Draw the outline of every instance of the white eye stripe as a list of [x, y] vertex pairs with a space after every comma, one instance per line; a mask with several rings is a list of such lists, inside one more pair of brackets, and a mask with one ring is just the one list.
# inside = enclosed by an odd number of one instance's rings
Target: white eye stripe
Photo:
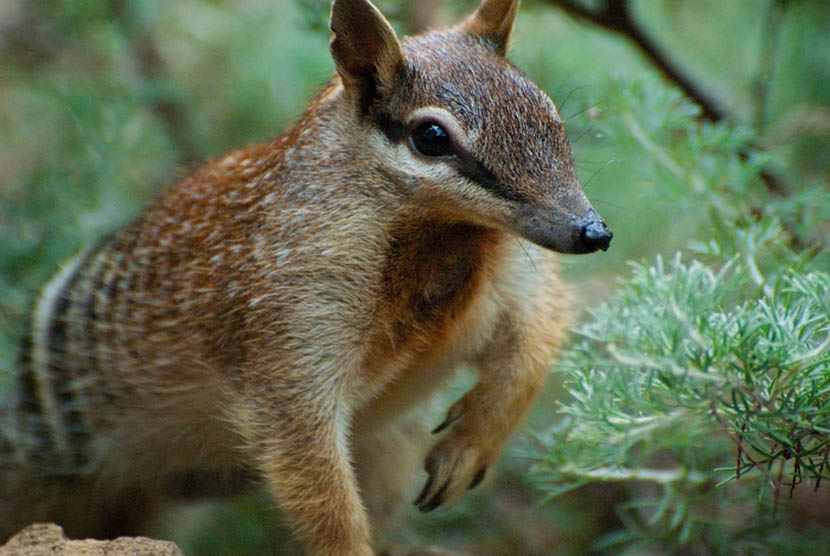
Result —
[[407, 141], [390, 144], [384, 134], [378, 131], [370, 137], [371, 152], [383, 153], [384, 159], [383, 164], [393, 168], [409, 176], [425, 178], [437, 181], [445, 181], [458, 178], [458, 171], [450, 165], [436, 163], [417, 156], [410, 147]]
[[433, 121], [445, 129], [455, 143], [460, 147], [468, 151], [472, 149], [472, 145], [475, 140], [460, 123], [453, 114], [445, 109], [435, 106], [427, 106], [418, 109], [409, 114], [407, 121], [407, 127], [412, 129], [425, 122]]

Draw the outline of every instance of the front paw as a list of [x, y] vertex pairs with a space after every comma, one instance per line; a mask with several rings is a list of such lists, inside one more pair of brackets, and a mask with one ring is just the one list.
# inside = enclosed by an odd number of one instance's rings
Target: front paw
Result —
[[489, 454], [467, 436], [453, 428], [449, 435], [438, 442], [426, 458], [425, 469], [429, 475], [426, 485], [414, 503], [423, 512], [429, 512], [440, 506], [450, 507], [460, 501], [466, 491], [478, 485], [484, 478], [490, 459]]

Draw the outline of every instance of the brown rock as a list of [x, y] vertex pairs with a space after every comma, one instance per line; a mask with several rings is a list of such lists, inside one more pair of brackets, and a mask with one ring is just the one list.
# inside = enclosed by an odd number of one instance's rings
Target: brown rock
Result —
[[66, 538], [61, 527], [54, 524], [34, 524], [27, 527], [14, 536], [4, 546], [0, 547], [0, 556], [53, 556], [57, 554], [68, 556], [183, 556], [178, 547], [172, 542], [156, 540], [143, 537], [123, 537], [110, 541], [104, 541], [91, 539], [79, 540], [70, 540]]

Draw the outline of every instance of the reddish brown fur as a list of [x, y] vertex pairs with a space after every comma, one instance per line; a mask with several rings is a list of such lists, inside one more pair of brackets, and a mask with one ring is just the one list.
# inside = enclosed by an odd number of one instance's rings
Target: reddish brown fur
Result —
[[[133, 224], [47, 288], [35, 317], [33, 370], [69, 368], [78, 376], [72, 394], [90, 402], [90, 444], [82, 446], [90, 466], [69, 472], [71, 486], [45, 479], [37, 471], [11, 466], [0, 494], [10, 499], [30, 490], [42, 493], [42, 504], [23, 510], [2, 500], [0, 522], [8, 533], [34, 519], [58, 520], [70, 535], [125, 533], [167, 499], [217, 490], [215, 483], [243, 484], [258, 473], [312, 555], [370, 555], [370, 520], [377, 536], [406, 498], [425, 457], [429, 480], [418, 501], [422, 510], [455, 503], [497, 455], [528, 409], [564, 339], [570, 306], [551, 254], [516, 235], [578, 252], [576, 233], [555, 218], [577, 220], [592, 212], [578, 185], [562, 124], [548, 98], [503, 58], [518, 2], [485, 0], [477, 13], [457, 28], [399, 42], [381, 14], [364, 0], [335, 0], [332, 50], [339, 72], [291, 131], [270, 143], [239, 150], [205, 166], [170, 189]], [[460, 363], [476, 366], [479, 382], [452, 407], [436, 444], [430, 450], [423, 406]], [[457, 133], [458, 156], [432, 159], [414, 151], [406, 137], [409, 118], [425, 110]], [[61, 424], [61, 407], [49, 410], [47, 389], [40, 399], [43, 420]], [[72, 519], [69, 495], [87, 500], [87, 520]], [[66, 353], [48, 349], [65, 343]]]

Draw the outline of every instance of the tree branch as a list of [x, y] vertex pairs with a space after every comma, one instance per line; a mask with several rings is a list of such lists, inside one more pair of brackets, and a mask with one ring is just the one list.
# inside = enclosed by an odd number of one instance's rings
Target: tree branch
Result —
[[627, 0], [607, 0], [603, 9], [596, 11], [590, 10], [572, 0], [547, 0], [552, 4], [559, 7], [573, 17], [619, 34], [631, 40], [665, 77], [679, 86], [691, 100], [700, 106], [704, 118], [710, 121], [720, 121], [726, 117], [726, 113], [716, 100], [715, 100], [699, 87], [686, 75], [681, 71], [677, 64], [660, 51], [654, 40], [643, 31], [634, 20]]
[[[129, 16], [128, 0], [112, 0], [111, 5], [115, 20], [123, 32], [136, 63], [140, 76], [146, 80], [158, 80], [164, 76], [164, 62], [151, 36]], [[151, 109], [166, 127], [171, 138], [180, 151], [182, 165], [190, 168], [201, 160], [200, 152], [192, 138], [192, 131], [188, 118], [187, 107], [181, 103], [169, 98], [156, 98], [150, 104]]]
[[713, 398], [710, 404], [711, 413], [726, 435], [737, 447], [739, 456], [736, 466], [736, 479], [740, 478], [741, 472], [740, 463], [741, 465], [741, 457], [745, 457], [757, 469], [765, 473], [765, 466], [752, 457], [753, 451], [744, 441], [741, 435], [735, 435], [732, 431], [732, 425], [719, 413], [717, 405], [717, 400]]
[[[669, 80], [674, 83], [693, 101], [701, 108], [703, 118], [712, 122], [718, 122], [727, 118], [728, 114], [719, 103], [693, 82], [691, 78], [682, 71], [677, 64], [660, 50], [655, 41], [640, 28], [632, 16], [628, 0], [606, 0], [602, 8], [595, 10], [589, 9], [574, 0], [545, 0], [550, 4], [561, 9], [574, 18], [600, 27], [621, 35], [633, 42], [648, 60]], [[769, 192], [780, 197], [789, 196], [789, 188], [780, 177], [766, 170], [762, 170], [759, 175]], [[760, 145], [742, 149], [739, 153], [742, 159], [748, 159], [756, 150], [763, 150]], [[785, 1], [781, 0], [781, 5], [786, 5]]]
[[766, 126], [767, 106], [777, 51], [783, 30], [783, 21], [788, 0], [772, 0], [766, 15], [762, 37], [761, 57], [755, 87], [755, 128], [758, 134], [763, 132]]

